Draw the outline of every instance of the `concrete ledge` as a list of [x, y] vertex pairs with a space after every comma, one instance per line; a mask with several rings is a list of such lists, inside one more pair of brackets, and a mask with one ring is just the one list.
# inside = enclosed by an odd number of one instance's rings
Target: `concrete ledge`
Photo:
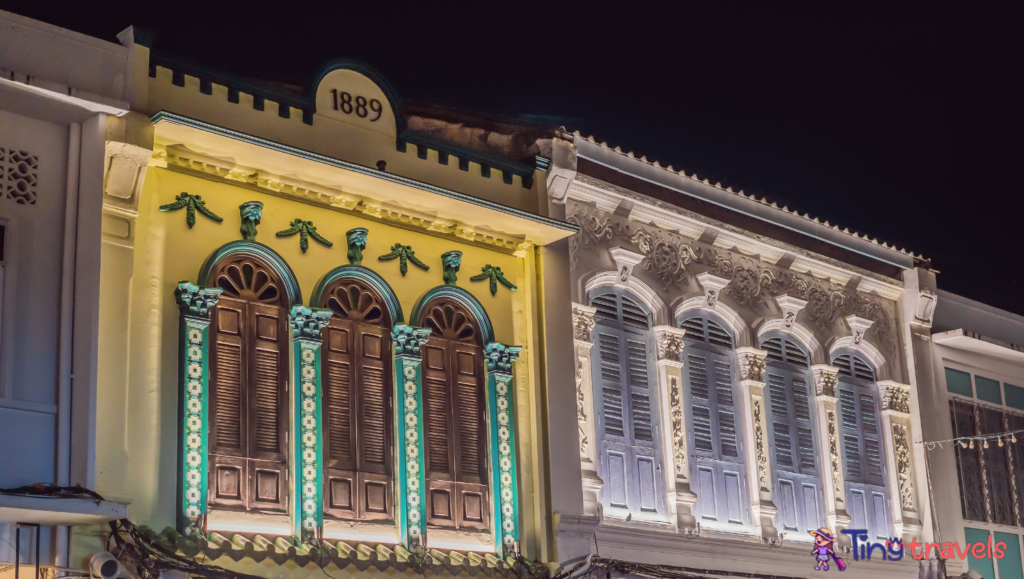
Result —
[[0, 523], [33, 523], [46, 526], [57, 525], [80, 525], [97, 524], [127, 517], [127, 506], [109, 501], [97, 501], [88, 499], [9, 495], [0, 494]]

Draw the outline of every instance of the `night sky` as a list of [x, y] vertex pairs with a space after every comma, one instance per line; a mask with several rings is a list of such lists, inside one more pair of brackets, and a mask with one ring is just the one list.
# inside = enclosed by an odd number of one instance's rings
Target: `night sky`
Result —
[[814, 4], [716, 2], [662, 5], [631, 2], [562, 4], [311, 2], [240, 3], [229, 8], [217, 2], [0, 2], [2, 8], [110, 41], [126, 25], [140, 25], [160, 33], [154, 48], [243, 75], [305, 84], [322, 62], [338, 56], [360, 58], [384, 73], [404, 99], [500, 113], [532, 115], [685, 170], [876, 237], [930, 258], [943, 289], [1022, 314], [1020, 253], [1022, 234], [1022, 159], [1024, 155], [1024, 4], [1000, 7], [974, 2], [913, 4], [849, 3], [846, 9]]

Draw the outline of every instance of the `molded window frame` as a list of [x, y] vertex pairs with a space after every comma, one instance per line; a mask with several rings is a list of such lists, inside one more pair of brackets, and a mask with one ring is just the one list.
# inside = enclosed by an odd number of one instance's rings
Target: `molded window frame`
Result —
[[[662, 439], [661, 408], [662, 403], [657, 369], [654, 363], [656, 348], [653, 331], [655, 314], [635, 293], [623, 288], [604, 286], [588, 291], [587, 302], [592, 308], [595, 299], [605, 296], [615, 296], [617, 311], [621, 312], [621, 300], [626, 297], [646, 315], [646, 328], [622, 322], [620, 316], [614, 321], [595, 315], [594, 340], [594, 352], [591, 357], [595, 425], [598, 447], [598, 473], [606, 482], [600, 493], [604, 516], [612, 519], [664, 523], [668, 515], [664, 475], [666, 442]], [[617, 353], [621, 360], [628, 360], [628, 342], [641, 343], [645, 350], [644, 362], [647, 375], [647, 396], [651, 421], [651, 441], [636, 441], [632, 394], [622, 397], [623, 423], [623, 436], [609, 434], [606, 430], [601, 354], [601, 328], [606, 328], [606, 335], [618, 338]], [[613, 502], [614, 484], [610, 473], [613, 454], [623, 462], [622, 490], [617, 504]], [[649, 474], [651, 487], [646, 494], [642, 490], [639, 462], [653, 462]], [[619, 384], [621, 393], [632, 387], [622, 383], [630, 367], [620, 365]]]

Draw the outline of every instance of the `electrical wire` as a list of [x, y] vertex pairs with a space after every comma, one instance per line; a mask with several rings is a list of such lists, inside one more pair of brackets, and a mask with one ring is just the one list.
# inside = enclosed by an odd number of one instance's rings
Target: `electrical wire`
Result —
[[1024, 430], [1011, 431], [982, 435], [960, 437], [952, 439], [933, 441], [918, 441], [915, 443], [924, 445], [927, 450], [933, 450], [937, 447], [941, 449], [945, 448], [942, 444], [950, 444], [954, 445], [959, 444], [965, 448], [969, 445], [972, 449], [974, 442], [979, 442], [987, 446], [988, 441], [996, 440], [1001, 447], [1005, 443], [1016, 443], [1018, 434], [1024, 435]]

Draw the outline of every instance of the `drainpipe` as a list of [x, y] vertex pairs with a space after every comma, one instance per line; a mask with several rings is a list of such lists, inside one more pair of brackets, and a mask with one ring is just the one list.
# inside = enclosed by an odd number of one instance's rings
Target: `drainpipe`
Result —
[[[72, 374], [74, 294], [80, 169], [82, 127], [80, 123], [71, 123], [69, 133], [66, 199], [64, 231], [59, 338], [57, 470], [57, 484], [67, 487], [70, 483], [70, 447]], [[70, 527], [60, 525], [54, 529], [56, 544], [56, 566], [63, 567], [68, 565]]]

